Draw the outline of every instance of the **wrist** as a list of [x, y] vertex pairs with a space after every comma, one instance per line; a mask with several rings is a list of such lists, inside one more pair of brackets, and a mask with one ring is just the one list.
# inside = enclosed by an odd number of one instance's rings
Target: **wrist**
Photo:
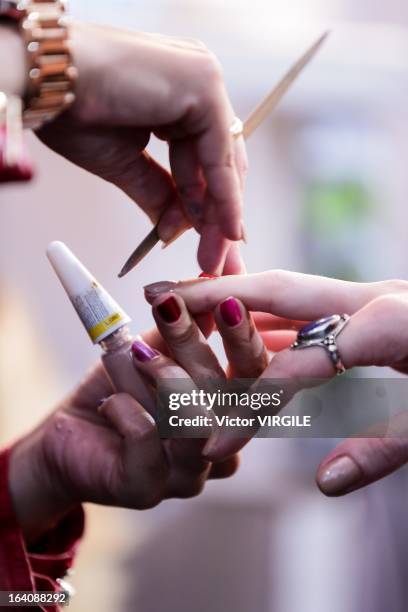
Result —
[[32, 545], [44, 534], [55, 527], [62, 518], [74, 508], [76, 504], [63, 489], [52, 469], [44, 451], [42, 437], [42, 429], [41, 427], [16, 443], [10, 452], [9, 475], [9, 488], [12, 501], [18, 520], [28, 546]]
[[0, 55], [1, 59], [0, 84], [0, 90], [8, 94], [15, 95], [23, 97], [26, 87], [26, 83], [27, 69], [24, 43], [18, 29], [15, 24], [0, 23]]
[[70, 20], [70, 50], [74, 64], [79, 72], [75, 85], [75, 101], [69, 112], [83, 123], [93, 123], [106, 120], [106, 112], [100, 107], [104, 106], [105, 95], [104, 88], [100, 86], [101, 81], [105, 82], [108, 71], [109, 58], [104, 54], [107, 43], [103, 41], [103, 26], [91, 24]]

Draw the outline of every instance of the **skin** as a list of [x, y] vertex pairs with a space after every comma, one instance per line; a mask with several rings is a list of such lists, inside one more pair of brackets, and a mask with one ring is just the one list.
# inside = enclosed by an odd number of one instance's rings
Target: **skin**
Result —
[[[70, 25], [70, 42], [74, 63], [80, 73], [75, 87], [76, 103], [56, 120], [39, 130], [38, 136], [49, 147], [75, 164], [118, 186], [156, 223], [160, 220], [159, 234], [165, 244], [193, 225], [201, 236], [198, 257], [203, 271], [233, 274], [244, 269], [236, 243], [242, 238], [242, 195], [247, 163], [243, 139], [234, 140], [228, 131], [235, 115], [224, 85], [221, 68], [216, 58], [201, 42], [77, 23]], [[139, 508], [149, 507], [170, 496], [188, 497], [199, 492], [208, 477], [229, 477], [237, 467], [237, 457], [214, 466], [190, 448], [174, 448], [174, 444], [162, 445], [154, 424], [140, 405], [127, 395], [115, 395], [99, 365], [70, 396], [35, 430], [14, 445], [10, 460], [10, 488], [15, 507], [28, 543], [32, 542], [78, 502], [85, 501]], [[26, 65], [22, 39], [15, 27], [0, 23], [0, 55], [3, 59], [0, 77], [0, 90], [22, 96], [26, 87]], [[144, 151], [152, 134], [169, 144], [170, 173]], [[212, 328], [213, 318], [204, 317], [199, 321], [202, 328]], [[151, 341], [160, 345], [156, 334]]]
[[[201, 236], [198, 257], [203, 271], [221, 273], [232, 241], [239, 241], [243, 237], [242, 214], [242, 191], [247, 168], [247, 160], [243, 138], [233, 139], [229, 132], [235, 114], [225, 88], [221, 68], [217, 59], [200, 41], [162, 36], [74, 22], [70, 26], [70, 43], [74, 62], [79, 74], [75, 87], [76, 101], [70, 110], [37, 132], [39, 136], [49, 147], [75, 164], [118, 186], [147, 214], [153, 223], [159, 222], [159, 236], [167, 244], [188, 228], [194, 227]], [[21, 95], [25, 91], [26, 68], [21, 38], [15, 28], [0, 24], [0, 55], [7, 60], [1, 63], [0, 90]], [[166, 141], [169, 147], [170, 173], [145, 151], [152, 135]]]
[[[395, 280], [373, 283], [355, 283], [277, 270], [265, 273], [174, 284], [171, 291], [180, 296], [193, 314], [212, 311], [220, 301], [234, 294], [251, 311], [261, 311], [260, 323], [263, 330], [269, 329], [268, 345], [277, 353], [259, 378], [292, 380], [297, 382], [301, 379], [331, 379], [336, 373], [323, 349], [313, 348], [302, 351], [294, 351], [289, 348], [295, 337], [295, 333], [304, 323], [336, 313], [349, 313], [351, 320], [336, 340], [346, 368], [370, 366], [390, 367], [408, 376], [408, 282]], [[403, 413], [389, 424], [397, 435], [383, 438], [352, 438], [344, 441], [324, 458], [317, 471], [317, 483], [326, 495], [342, 495], [358, 489], [378, 480], [402, 466], [408, 461], [408, 421]], [[207, 445], [205, 457], [212, 460], [234, 454], [248, 441], [218, 438]], [[146, 296], [151, 301], [153, 293], [158, 300], [157, 284], [146, 288]]]
[[[100, 363], [84, 380], [81, 385], [53, 411], [44, 422], [14, 445], [10, 459], [10, 490], [17, 514], [28, 544], [34, 543], [42, 534], [53, 526], [78, 503], [89, 501], [95, 503], [139, 509], [149, 508], [170, 497], [189, 498], [200, 493], [208, 479], [229, 477], [238, 469], [239, 457], [235, 454], [214, 463], [202, 456], [203, 440], [160, 440], [154, 421], [138, 402], [126, 394], [115, 393]], [[144, 335], [144, 341], [158, 352], [150, 362], [144, 363], [134, 358], [135, 366], [154, 387], [160, 379], [170, 377], [189, 379], [193, 382], [204, 375], [215, 380], [227, 377], [206, 341], [203, 332], [187, 310], [181, 298], [177, 297], [182, 314], [177, 322], [168, 324], [160, 316], [156, 307], [168, 297], [164, 294], [153, 306], [153, 312], [160, 334], [156, 329]], [[213, 314], [227, 351], [231, 356], [229, 372], [241, 371], [249, 378], [256, 376], [266, 365], [268, 358], [261, 339], [247, 310], [241, 303], [242, 321], [233, 330], [224, 323], [217, 308]]]

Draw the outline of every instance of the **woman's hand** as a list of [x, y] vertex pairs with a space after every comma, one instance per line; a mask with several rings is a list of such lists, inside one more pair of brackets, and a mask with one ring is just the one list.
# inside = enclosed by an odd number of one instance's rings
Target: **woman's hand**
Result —
[[[272, 271], [260, 274], [174, 284], [162, 283], [147, 287], [146, 295], [151, 300], [156, 299], [164, 287], [183, 297], [191, 313], [210, 312], [219, 301], [231, 295], [237, 296], [250, 310], [272, 313], [269, 319], [270, 347], [279, 350], [260, 378], [294, 380], [332, 378], [336, 373], [324, 350], [317, 347], [302, 351], [291, 351], [289, 347], [303, 323], [337, 313], [351, 314], [350, 322], [336, 340], [346, 368], [358, 366], [388, 366], [408, 375], [408, 283], [400, 280], [361, 284], [281, 271]], [[362, 487], [381, 478], [408, 462], [408, 419], [404, 413], [392, 420], [393, 436], [382, 438], [354, 438], [344, 441], [324, 459], [318, 470], [317, 481], [323, 492], [329, 495], [341, 495]], [[218, 439], [206, 457], [215, 460], [237, 451], [243, 443], [231, 439]], [[263, 329], [268, 326], [268, 318], [263, 317]]]
[[[220, 65], [215, 57], [201, 42], [85, 24], [72, 23], [72, 55], [80, 73], [76, 89], [76, 102], [70, 111], [39, 131], [40, 138], [50, 147], [76, 164], [115, 184], [140, 206], [155, 224], [160, 218], [159, 235], [166, 244], [188, 227], [194, 226], [201, 235], [199, 262], [205, 272], [221, 272], [230, 240], [237, 241], [243, 237], [242, 218], [242, 191], [247, 162], [243, 139], [233, 140], [229, 130], [235, 116], [224, 85]], [[171, 175], [144, 151], [152, 133], [169, 143]]]
[[208, 478], [223, 478], [232, 475], [238, 467], [238, 457], [213, 466], [198, 453], [192, 454], [160, 440], [154, 419], [128, 394], [115, 394], [103, 367], [99, 364], [84, 380], [80, 386], [35, 430], [15, 444], [11, 452], [9, 477], [11, 494], [19, 520], [28, 543], [33, 543], [46, 531], [51, 528], [72, 508], [82, 501], [139, 509], [149, 508], [170, 497], [189, 497], [199, 494]]

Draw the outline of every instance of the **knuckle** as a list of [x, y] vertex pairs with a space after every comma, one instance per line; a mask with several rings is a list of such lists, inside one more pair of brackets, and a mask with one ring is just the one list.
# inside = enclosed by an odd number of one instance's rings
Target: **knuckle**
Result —
[[195, 477], [197, 478], [187, 480], [182, 483], [179, 487], [177, 497], [184, 499], [194, 498], [201, 494], [204, 488], [206, 480], [205, 477]]
[[283, 378], [294, 379], [298, 378], [302, 375], [298, 367], [297, 360], [292, 357], [294, 357], [293, 353], [289, 350], [283, 350], [275, 355], [272, 359], [271, 363], [274, 371], [274, 376], [279, 373], [279, 377]]
[[407, 292], [408, 288], [408, 282], [400, 279], [392, 279], [384, 282], [383, 285], [387, 293], [403, 293]]
[[142, 479], [138, 479], [137, 483], [130, 482], [124, 485], [123, 489], [123, 493], [120, 501], [128, 507], [136, 508], [142, 510], [150, 509], [160, 504], [165, 497], [165, 481], [166, 475], [156, 466], [154, 470], [152, 465], [150, 469], [146, 468]]
[[368, 307], [371, 315], [378, 319], [389, 319], [390, 315], [401, 317], [408, 318], [408, 300], [404, 295], [398, 294], [386, 294], [375, 299], [370, 303]]
[[178, 188], [180, 194], [183, 199], [188, 200], [194, 200], [198, 197], [202, 195], [205, 185], [203, 181], [201, 182], [195, 182], [183, 184], [180, 184]]
[[213, 52], [207, 49], [206, 50], [205, 54], [202, 55], [200, 71], [203, 79], [203, 84], [208, 87], [208, 83], [217, 83], [223, 80], [223, 71], [221, 63]]
[[205, 169], [207, 173], [223, 170], [225, 169], [230, 170], [234, 169], [235, 161], [234, 155], [233, 151], [229, 148], [222, 155], [221, 153], [219, 159], [215, 161], [210, 161], [205, 164]]
[[164, 492], [162, 487], [156, 484], [147, 488], [147, 487], [140, 497], [139, 505], [140, 509], [145, 510], [153, 508], [160, 504], [164, 497]]
[[197, 337], [197, 330], [190, 321], [187, 325], [176, 326], [171, 330], [171, 334], [169, 334], [169, 339], [174, 347], [178, 347], [188, 345], [195, 341]]
[[289, 280], [289, 274], [287, 271], [280, 269], [276, 269], [269, 271], [264, 274], [265, 288], [270, 292], [272, 296], [286, 290], [288, 286]]

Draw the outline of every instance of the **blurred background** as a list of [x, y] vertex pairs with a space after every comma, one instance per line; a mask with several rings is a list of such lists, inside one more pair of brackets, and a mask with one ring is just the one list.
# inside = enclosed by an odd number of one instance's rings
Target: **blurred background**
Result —
[[[250, 168], [246, 196], [246, 221], [249, 237], [243, 252], [250, 272], [276, 267], [360, 280], [406, 277], [407, 245], [406, 241], [408, 176], [408, 3], [404, 0], [222, 0], [86, 0], [70, 0], [74, 17], [167, 34], [201, 38], [221, 59], [236, 113], [243, 118], [323, 29], [332, 28], [332, 36], [269, 121], [253, 136], [248, 145]], [[335, 440], [254, 440], [244, 452], [242, 469], [231, 481], [210, 483], [202, 496], [190, 502], [169, 501], [148, 513], [88, 507], [88, 533], [81, 549], [72, 582], [78, 590], [70, 611], [127, 612], [328, 612], [401, 612], [406, 610], [408, 557], [406, 471], [345, 499], [327, 500], [317, 491], [313, 477], [318, 463]], [[100, 354], [88, 339], [44, 256], [50, 240], [63, 239], [132, 316], [134, 333], [153, 325], [150, 313], [141, 288], [151, 281], [195, 276], [198, 272], [195, 256], [197, 238], [190, 232], [164, 253], [157, 249], [131, 274], [119, 282], [117, 273], [126, 258], [150, 227], [143, 215], [119, 190], [71, 166], [30, 137], [30, 146], [39, 170], [34, 186], [1, 188], [0, 290], [0, 442], [5, 445], [39, 421], [62, 395], [72, 387]], [[150, 150], [166, 164], [166, 149], [154, 142]]]

